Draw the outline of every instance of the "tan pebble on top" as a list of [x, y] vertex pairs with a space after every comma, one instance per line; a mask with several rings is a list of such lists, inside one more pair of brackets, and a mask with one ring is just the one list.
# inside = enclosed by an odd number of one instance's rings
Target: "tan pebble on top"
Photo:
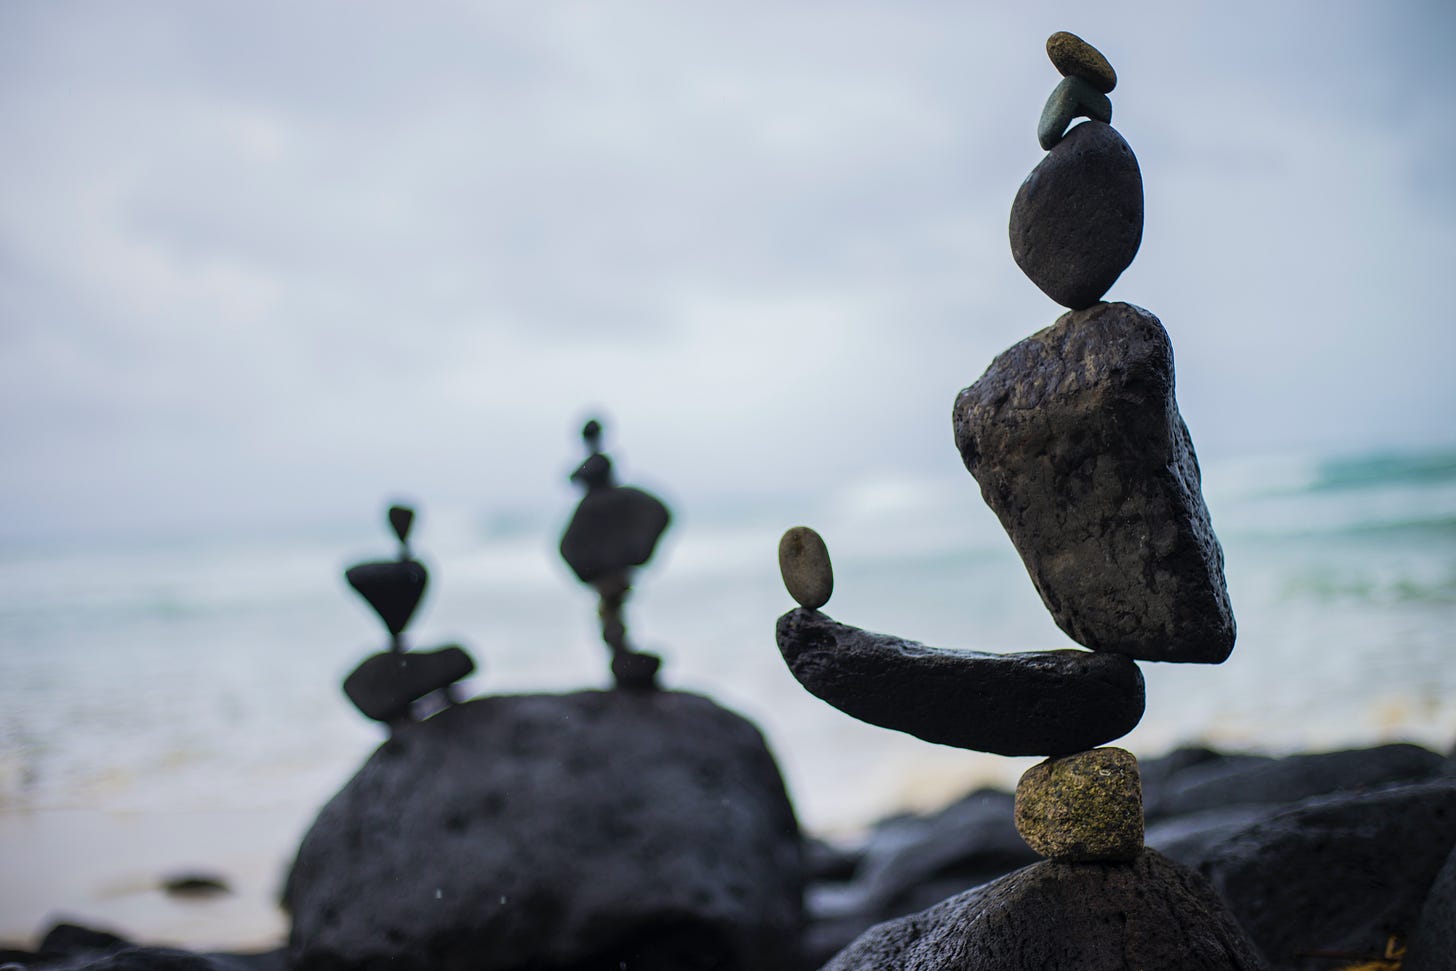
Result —
[[1046, 43], [1047, 54], [1056, 68], [1064, 76], [1082, 78], [1103, 94], [1109, 93], [1115, 88], [1117, 81], [1116, 73], [1106, 58], [1094, 47], [1076, 35], [1063, 30], [1050, 35]]

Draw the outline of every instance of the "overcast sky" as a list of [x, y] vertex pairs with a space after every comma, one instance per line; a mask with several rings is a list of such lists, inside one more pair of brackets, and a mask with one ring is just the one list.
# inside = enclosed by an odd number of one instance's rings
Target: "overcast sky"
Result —
[[1100, 47], [1118, 71], [1113, 120], [1141, 159], [1148, 211], [1141, 254], [1109, 294], [1157, 313], [1174, 339], [1181, 405], [1205, 464], [1248, 454], [1409, 447], [1456, 442], [1456, 331], [1449, 310], [1456, 224], [1450, 54], [1456, 37], [1449, 3], [1042, 4], [1035, 8], [948, 2], [300, 3], [78, 3], [13, 0], [0, 5], [0, 486], [8, 534], [356, 518], [393, 492], [484, 509], [560, 509], [583, 415], [601, 406], [624, 473], [698, 505], [826, 494], [858, 480], [965, 476], [951, 439], [950, 404], [1000, 350], [1054, 320], [1060, 310], [1017, 270], [1006, 242], [1007, 213], [1018, 184], [1040, 157], [1035, 123], [1058, 76], [1043, 52], [1047, 34], [1068, 28]]

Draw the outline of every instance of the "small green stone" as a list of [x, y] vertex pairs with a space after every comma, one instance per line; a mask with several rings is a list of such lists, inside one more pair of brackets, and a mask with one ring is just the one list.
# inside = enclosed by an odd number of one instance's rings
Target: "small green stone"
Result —
[[1062, 30], [1048, 37], [1046, 44], [1047, 54], [1054, 65], [1064, 77], [1080, 77], [1101, 93], [1109, 93], [1115, 88], [1117, 81], [1116, 73], [1106, 58], [1094, 47], [1076, 35]]
[[1017, 831], [1033, 851], [1059, 862], [1130, 861], [1142, 851], [1144, 830], [1140, 776], [1135, 757], [1120, 748], [1105, 747], [1047, 760], [1026, 771], [1016, 789], [1014, 815]]
[[1049, 151], [1063, 138], [1072, 120], [1077, 117], [1084, 117], [1110, 124], [1112, 116], [1112, 108], [1110, 100], [1079, 77], [1066, 77], [1058, 84], [1046, 102], [1038, 124], [1038, 141], [1042, 148]]
[[833, 591], [833, 571], [826, 544], [820, 535], [809, 527], [795, 526], [784, 533], [779, 545], [779, 563], [783, 581], [790, 595], [802, 606], [816, 611], [827, 603]]

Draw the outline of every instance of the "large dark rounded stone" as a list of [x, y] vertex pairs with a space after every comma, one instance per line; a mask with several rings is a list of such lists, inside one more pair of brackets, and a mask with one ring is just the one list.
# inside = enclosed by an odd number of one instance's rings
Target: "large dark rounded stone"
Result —
[[430, 719], [402, 726], [324, 808], [301, 844], [284, 896], [293, 918], [289, 957], [294, 971], [384, 968], [399, 971], [451, 968], [493, 969], [619, 967], [795, 968], [801, 920], [802, 871], [799, 832], [779, 774], [759, 732], [749, 722], [696, 695], [610, 691], [483, 698], [448, 708]]
[[1089, 120], [1069, 131], [1025, 179], [1015, 197], [1009, 227], [1012, 254], [1017, 264], [1038, 287], [1056, 302], [1075, 310], [1096, 304], [1132, 261], [1140, 245], [1143, 225], [1143, 193], [1139, 167], [1131, 148], [1110, 125]]
[[841, 624], [818, 612], [800, 608], [783, 615], [777, 623], [777, 644], [794, 677], [812, 694], [861, 721], [905, 732], [931, 742], [1008, 756], [1070, 754], [1114, 740], [1134, 728], [1144, 712], [1144, 682], [1136, 664], [1124, 657], [1073, 650], [996, 654], [941, 649]]
[[1222, 553], [1202, 496], [1199, 463], [1175, 399], [1172, 345], [1160, 322], [1149, 312], [1122, 302], [1064, 314], [1056, 323], [1002, 352], [976, 383], [961, 392], [954, 405], [954, 434], [962, 458], [1017, 548], [1045, 604], [1061, 630], [1086, 647], [1146, 660], [1219, 663], [1234, 649], [1235, 623], [1225, 584]]
[[658, 498], [637, 488], [626, 486], [605, 486], [588, 492], [577, 507], [560, 541], [560, 553], [579, 579], [587, 583], [646, 563], [670, 521], [669, 510]]
[[1265, 967], [1213, 890], [1196, 874], [1147, 849], [1134, 862], [1123, 864], [1085, 864], [1039, 863], [949, 899], [925, 911], [871, 928], [827, 965], [825, 971], [1124, 971], [1131, 968], [1188, 971], [1254, 971]]
[[1403, 971], [1456, 971], [1456, 852], [1454, 850], [1435, 879], [1421, 912], [1416, 929], [1410, 940], [1409, 949], [1402, 967]]

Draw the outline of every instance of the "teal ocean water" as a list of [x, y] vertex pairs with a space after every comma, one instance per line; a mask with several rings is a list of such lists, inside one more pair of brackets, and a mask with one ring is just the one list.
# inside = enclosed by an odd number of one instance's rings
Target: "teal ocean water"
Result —
[[[303, 534], [80, 545], [18, 545], [0, 551], [0, 814], [86, 809], [139, 813], [185, 810], [286, 811], [304, 819], [367, 755], [381, 735], [346, 702], [338, 685], [355, 663], [385, 643], [378, 623], [342, 582], [342, 567], [392, 550], [377, 510], [360, 510], [357, 528]], [[1357, 745], [1403, 737], [1447, 750], [1456, 735], [1456, 450], [1396, 455], [1260, 458], [1205, 467], [1205, 492], [1224, 548], [1240, 636], [1232, 660], [1218, 667], [1145, 664], [1149, 703], [1144, 721], [1123, 744], [1146, 756], [1192, 740], [1272, 751]], [[933, 805], [981, 779], [1011, 783], [1028, 763], [945, 749], [857, 723], [810, 697], [790, 678], [773, 645], [774, 619], [791, 605], [778, 579], [774, 551], [782, 528], [804, 521], [824, 533], [835, 561], [838, 588], [826, 612], [846, 622], [944, 646], [996, 651], [1070, 646], [1047, 616], [1008, 540], [964, 473], [950, 479], [861, 481], [809, 508], [700, 510], [683, 501], [660, 557], [642, 575], [627, 615], [638, 644], [664, 654], [667, 685], [709, 694], [762, 724], [807, 825], [830, 832], [852, 828], [896, 807]], [[564, 517], [500, 523], [483, 511], [432, 508], [426, 500], [415, 541], [433, 576], [411, 643], [463, 642], [481, 663], [471, 693], [554, 691], [605, 684], [605, 652], [597, 639], [593, 599], [556, 559], [555, 542]]]

